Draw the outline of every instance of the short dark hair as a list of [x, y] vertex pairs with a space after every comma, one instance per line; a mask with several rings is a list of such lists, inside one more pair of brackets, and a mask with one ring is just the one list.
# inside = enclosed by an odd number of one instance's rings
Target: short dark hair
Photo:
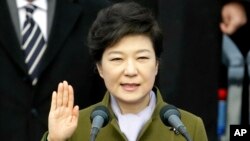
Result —
[[101, 61], [102, 56], [105, 49], [115, 44], [122, 38], [127, 35], [146, 35], [152, 40], [153, 46], [157, 59], [159, 59], [162, 51], [162, 34], [158, 24], [156, 20], [151, 11], [147, 8], [143, 7], [137, 3], [133, 2], [122, 2], [118, 3], [111, 5], [111, 6], [101, 10], [98, 14], [96, 19], [92, 25], [89, 32], [88, 39], [88, 43], [90, 54], [93, 58], [96, 63]]

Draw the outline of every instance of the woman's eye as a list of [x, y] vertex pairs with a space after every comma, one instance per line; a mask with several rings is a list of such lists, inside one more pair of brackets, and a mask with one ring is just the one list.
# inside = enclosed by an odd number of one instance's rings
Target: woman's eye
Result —
[[146, 57], [142, 56], [144, 57], [140, 57], [137, 59], [141, 60], [145, 60], [150, 58]]
[[121, 58], [112, 58], [111, 61], [116, 61], [123, 60]]

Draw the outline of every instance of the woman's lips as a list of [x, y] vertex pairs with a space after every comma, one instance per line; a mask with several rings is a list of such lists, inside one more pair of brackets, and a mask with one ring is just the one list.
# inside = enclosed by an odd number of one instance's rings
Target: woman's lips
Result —
[[123, 83], [125, 84], [121, 84], [122, 88], [126, 91], [135, 91], [139, 86], [139, 84], [131, 83]]

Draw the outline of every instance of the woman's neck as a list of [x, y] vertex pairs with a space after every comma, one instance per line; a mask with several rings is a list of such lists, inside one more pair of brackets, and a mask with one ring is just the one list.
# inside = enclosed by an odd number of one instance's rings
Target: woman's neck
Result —
[[122, 114], [136, 114], [138, 113], [147, 107], [150, 101], [150, 94], [148, 94], [147, 96], [140, 101], [137, 101], [133, 103], [130, 103], [122, 101], [117, 100], [117, 102], [119, 106], [121, 113]]

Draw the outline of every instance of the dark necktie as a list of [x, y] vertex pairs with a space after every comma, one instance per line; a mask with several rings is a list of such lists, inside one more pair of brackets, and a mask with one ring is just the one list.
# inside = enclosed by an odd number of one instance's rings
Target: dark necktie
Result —
[[28, 73], [31, 79], [32, 83], [32, 85], [36, 85], [38, 78], [40, 74], [40, 70], [39, 67], [41, 59], [45, 51], [46, 47], [46, 43], [41, 31], [38, 25], [34, 20], [32, 17], [32, 15], [34, 11], [37, 7], [33, 5], [30, 4], [25, 7], [26, 11], [26, 20], [25, 20], [22, 32], [22, 49], [24, 50], [25, 56], [25, 62], [27, 65], [28, 69]]

